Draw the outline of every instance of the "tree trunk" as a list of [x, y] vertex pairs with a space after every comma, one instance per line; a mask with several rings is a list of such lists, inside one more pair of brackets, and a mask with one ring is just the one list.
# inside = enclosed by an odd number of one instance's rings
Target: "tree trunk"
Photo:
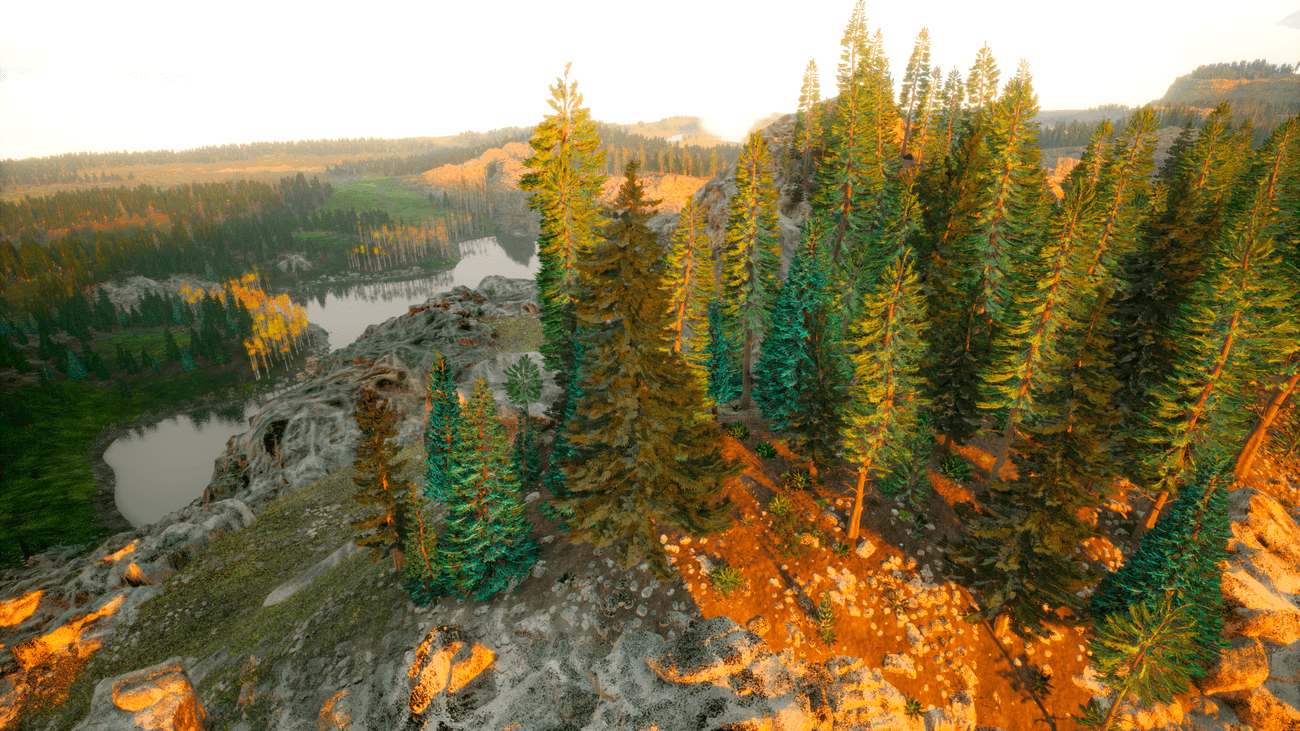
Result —
[[394, 571], [399, 574], [403, 571], [402, 570], [404, 555], [402, 550], [396, 546], [393, 546], [392, 552]]
[[1254, 460], [1263, 444], [1267, 431], [1300, 380], [1300, 370], [1287, 380], [1282, 388], [1275, 392], [1259, 421], [1249, 436], [1239, 456], [1235, 470], [1235, 479], [1239, 481], [1244, 480], [1248, 474]]
[[1156, 503], [1148, 514], [1145, 522], [1135, 527], [1134, 533], [1132, 539], [1133, 550], [1136, 551], [1140, 543], [1142, 536], [1154, 526], [1162, 509], [1169, 497], [1169, 493], [1166, 491], [1160, 493]]
[[860, 468], [857, 481], [854, 506], [850, 520], [848, 539], [851, 547], [855, 543], [859, 536], [859, 528], [863, 507], [865, 484], [870, 466], [870, 462], [867, 462]]
[[1006, 461], [1014, 437], [1015, 427], [1015, 422], [1014, 417], [1018, 415], [1013, 413], [1008, 415], [1007, 421], [1001, 441], [999, 445], [997, 456], [990, 472], [990, 483], [997, 481], [1000, 472]]

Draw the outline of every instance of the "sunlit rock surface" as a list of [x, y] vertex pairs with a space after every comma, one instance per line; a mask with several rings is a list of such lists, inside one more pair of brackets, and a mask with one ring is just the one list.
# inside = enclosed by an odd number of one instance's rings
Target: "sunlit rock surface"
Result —
[[207, 728], [205, 712], [186, 671], [178, 656], [156, 665], [113, 678], [105, 678], [96, 685], [90, 713], [73, 731], [134, 731], [138, 729], [155, 729], [159, 731], [202, 731]]

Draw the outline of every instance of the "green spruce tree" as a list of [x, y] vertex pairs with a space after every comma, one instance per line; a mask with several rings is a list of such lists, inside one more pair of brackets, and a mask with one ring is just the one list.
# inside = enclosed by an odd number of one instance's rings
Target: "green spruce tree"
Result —
[[455, 439], [458, 432], [461, 413], [460, 395], [450, 367], [442, 353], [438, 352], [434, 356], [427, 379], [428, 412], [424, 439], [426, 448], [425, 495], [430, 499], [446, 504], [449, 500], [453, 458], [456, 451]]

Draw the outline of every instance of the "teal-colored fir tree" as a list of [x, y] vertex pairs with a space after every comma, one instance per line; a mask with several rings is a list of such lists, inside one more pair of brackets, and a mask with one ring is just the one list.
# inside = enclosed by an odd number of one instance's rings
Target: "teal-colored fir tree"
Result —
[[761, 347], [759, 361], [754, 370], [756, 383], [754, 399], [773, 431], [779, 432], [784, 430], [798, 394], [807, 386], [799, 382], [796, 368], [804, 356], [805, 345], [809, 337], [809, 322], [813, 311], [817, 309], [824, 285], [823, 267], [816, 249], [817, 241], [806, 242], [795, 252], [786, 281], [780, 289], [772, 315], [769, 331]]
[[455, 441], [461, 414], [460, 396], [450, 367], [442, 353], [436, 353], [427, 380], [428, 410], [425, 433], [426, 461], [424, 493], [428, 498], [447, 504], [450, 488], [452, 461], [455, 451]]
[[508, 397], [519, 410], [519, 429], [517, 433], [513, 451], [516, 470], [520, 478], [521, 489], [527, 489], [540, 481], [540, 472], [536, 442], [531, 425], [530, 405], [539, 399], [542, 391], [542, 380], [539, 368], [528, 355], [524, 355], [505, 372], [507, 379], [506, 388]]
[[452, 593], [481, 601], [508, 587], [512, 580], [527, 573], [536, 559], [537, 546], [530, 536], [531, 527], [526, 518], [504, 426], [498, 418], [496, 402], [485, 380], [480, 379], [461, 417], [453, 469], [454, 481], [448, 507], [445, 532], [438, 540], [438, 563], [442, 568], [444, 586]]
[[734, 353], [736, 349], [723, 323], [722, 305], [716, 299], [708, 305], [708, 326], [707, 365], [708, 384], [707, 397], [715, 404], [729, 402], [739, 397], [741, 392], [742, 378]]
[[87, 377], [88, 372], [81, 360], [72, 349], [67, 349], [67, 375], [73, 380], [80, 380]]
[[195, 362], [188, 349], [181, 349], [180, 354], [180, 358], [182, 371], [187, 372], [193, 371], [197, 368]]

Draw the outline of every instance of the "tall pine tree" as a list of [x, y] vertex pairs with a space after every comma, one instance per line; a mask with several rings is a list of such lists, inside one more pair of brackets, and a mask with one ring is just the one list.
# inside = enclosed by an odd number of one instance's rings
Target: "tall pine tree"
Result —
[[458, 430], [461, 411], [460, 396], [449, 365], [442, 353], [438, 352], [434, 357], [427, 379], [427, 415], [424, 439], [426, 449], [425, 494], [428, 498], [446, 504], [449, 498], [454, 453], [456, 449], [455, 440]]
[[730, 500], [721, 499], [722, 481], [737, 472], [720, 454], [721, 435], [714, 423], [696, 421], [693, 415], [702, 410], [703, 394], [671, 348], [668, 303], [657, 261], [661, 253], [656, 234], [644, 224], [651, 213], [636, 175], [638, 164], [630, 162], [614, 206], [613, 222], [604, 230], [607, 238], [583, 264], [584, 295], [578, 310], [579, 322], [591, 333], [584, 338], [589, 351], [582, 370], [583, 397], [565, 428], [574, 454], [563, 464], [573, 497], [564, 503], [574, 511], [572, 537], [604, 547], [621, 538], [620, 559], [626, 568], [645, 558], [656, 575], [666, 578], [672, 574], [658, 536], [661, 526], [671, 526], [699, 538], [728, 528]]
[[415, 487], [397, 477], [405, 467], [405, 460], [394, 463], [398, 448], [395, 441], [397, 414], [386, 402], [381, 403], [374, 388], [365, 388], [357, 399], [354, 416], [361, 432], [354, 462], [357, 475], [352, 479], [359, 489], [353, 499], [362, 504], [378, 506], [379, 512], [350, 524], [353, 529], [374, 532], [354, 541], [358, 546], [379, 548], [377, 559], [387, 552], [391, 553], [394, 571], [401, 573], [403, 557], [401, 547], [406, 538], [407, 526], [407, 493]]

